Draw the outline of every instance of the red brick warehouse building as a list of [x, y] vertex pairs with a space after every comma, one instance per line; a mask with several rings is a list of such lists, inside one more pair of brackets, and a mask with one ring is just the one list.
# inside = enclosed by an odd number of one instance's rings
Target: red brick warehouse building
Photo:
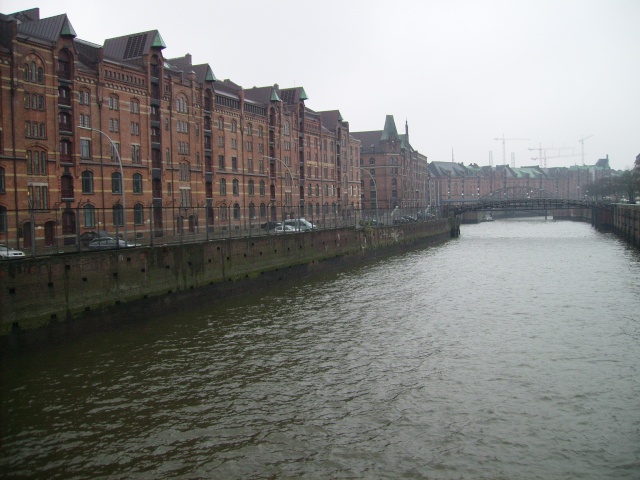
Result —
[[316, 112], [306, 107], [307, 95], [302, 87], [283, 89], [276, 85], [245, 90], [230, 80], [218, 81], [208, 64], [193, 65], [191, 55], [170, 59], [163, 57], [164, 41], [157, 30], [108, 39], [102, 46], [79, 40], [66, 14], [40, 19], [38, 8], [0, 17], [0, 81], [0, 242], [30, 246], [32, 230], [38, 243], [51, 246], [55, 236], [63, 236], [66, 243], [75, 243], [76, 234], [85, 230], [128, 230], [130, 236], [162, 235], [171, 232], [232, 226], [239, 230], [254, 228], [261, 222], [286, 216], [336, 216], [360, 207], [360, 143], [350, 135], [349, 126], [338, 111]]

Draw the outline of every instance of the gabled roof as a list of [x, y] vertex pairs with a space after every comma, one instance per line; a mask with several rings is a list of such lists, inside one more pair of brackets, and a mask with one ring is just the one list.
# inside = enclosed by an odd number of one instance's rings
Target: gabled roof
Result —
[[370, 151], [373, 146], [374, 150], [378, 149], [379, 143], [382, 135], [382, 131], [376, 130], [377, 131], [355, 132], [350, 132], [353, 137], [361, 142], [362, 154]]
[[339, 110], [332, 110], [330, 111], [325, 111], [317, 112], [320, 116], [323, 126], [325, 126], [331, 130], [335, 127], [338, 123], [343, 121], [342, 115], [340, 114]]
[[[66, 14], [63, 14], [43, 19], [39, 19], [30, 21], [19, 21], [17, 30], [19, 37], [32, 37], [54, 43], [62, 36], [70, 36], [75, 38], [77, 36]], [[22, 16], [26, 20], [30, 17]]]
[[217, 81], [217, 80], [209, 64], [192, 65], [192, 57], [189, 53], [184, 56], [170, 59], [166, 59], [166, 63], [176, 70], [183, 72], [183, 76], [192, 72], [194, 72], [196, 76], [196, 82], [202, 84], [208, 81]]
[[162, 38], [157, 30], [148, 31], [105, 40], [104, 47], [104, 53], [105, 57], [119, 61], [128, 61], [138, 59], [150, 52], [151, 48], [165, 49], [166, 47]]
[[268, 104], [271, 98], [273, 88], [272, 86], [262, 87], [255, 87], [255, 86], [250, 89], [245, 90], [245, 98], [257, 103]]
[[293, 88], [283, 89], [279, 90], [279, 96], [282, 100], [284, 102], [288, 104], [296, 104], [300, 102], [308, 99], [303, 87], [295, 87]]
[[454, 162], [431, 162], [428, 167], [429, 170], [433, 176], [442, 176], [463, 177], [467, 176], [467, 169], [461, 164]]

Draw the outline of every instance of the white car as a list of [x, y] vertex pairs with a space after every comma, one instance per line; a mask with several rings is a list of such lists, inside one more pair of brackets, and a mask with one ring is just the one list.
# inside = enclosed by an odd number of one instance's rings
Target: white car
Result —
[[0, 244], [0, 260], [7, 260], [24, 258], [25, 256], [24, 252], [9, 247], [3, 244]]
[[275, 232], [276, 234], [289, 233], [294, 233], [296, 230], [292, 227], [288, 225], [280, 225], [275, 228]]

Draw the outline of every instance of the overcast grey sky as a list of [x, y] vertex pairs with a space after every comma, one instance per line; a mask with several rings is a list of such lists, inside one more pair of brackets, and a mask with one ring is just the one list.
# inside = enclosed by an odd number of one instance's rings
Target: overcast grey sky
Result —
[[39, 6], [41, 18], [67, 13], [79, 38], [99, 44], [108, 38], [157, 29], [168, 47], [163, 52], [168, 59], [191, 53], [194, 64], [209, 63], [218, 79], [228, 78], [246, 88], [276, 84], [282, 87], [303, 86], [309, 98], [306, 105], [313, 110], [339, 109], [353, 131], [381, 130], [387, 114], [393, 114], [399, 129], [409, 122], [411, 144], [432, 161], [451, 161], [488, 165], [491, 151], [494, 165], [503, 164], [503, 141], [495, 139], [506, 137], [504, 156], [509, 165], [514, 153], [516, 166], [539, 165], [539, 147], [547, 148], [547, 167], [582, 164], [581, 138], [590, 137], [584, 141], [584, 163], [591, 164], [608, 154], [613, 169], [629, 169], [640, 151], [640, 0], [521, 0], [517, 1], [413, 0], [266, 0], [96, 1], [58, 0], [26, 1], [2, 0], [2, 14]]

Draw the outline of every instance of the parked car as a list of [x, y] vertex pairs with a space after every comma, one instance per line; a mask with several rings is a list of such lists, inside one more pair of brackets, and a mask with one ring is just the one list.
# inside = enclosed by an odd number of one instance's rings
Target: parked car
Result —
[[140, 246], [139, 244], [132, 244], [120, 239], [117, 240], [111, 237], [102, 237], [92, 240], [88, 245], [89, 250], [103, 250], [119, 248], [128, 248]]
[[80, 235], [80, 242], [82, 246], [87, 247], [92, 240], [99, 238], [112, 238], [113, 236], [109, 234], [105, 231], [86, 231]]
[[279, 225], [275, 228], [275, 232], [276, 234], [289, 233], [294, 233], [296, 230], [292, 227], [288, 225]]
[[25, 257], [24, 252], [14, 249], [3, 244], [0, 244], [0, 260], [5, 260], [20, 259]]
[[278, 226], [281, 224], [275, 221], [269, 221], [264, 223], [260, 227], [264, 230], [270, 231], [268, 230], [273, 230]]
[[284, 221], [284, 225], [290, 226], [297, 231], [309, 231], [318, 229], [316, 225], [308, 221], [304, 218], [299, 218], [297, 219], [288, 219]]

